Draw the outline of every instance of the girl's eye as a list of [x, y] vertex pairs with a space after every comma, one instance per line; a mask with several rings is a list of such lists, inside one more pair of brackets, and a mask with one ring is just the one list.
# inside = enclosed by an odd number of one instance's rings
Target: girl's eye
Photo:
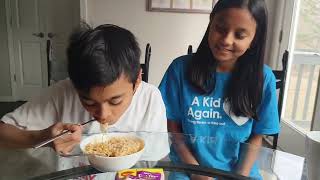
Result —
[[241, 32], [237, 32], [235, 35], [236, 38], [241, 40], [245, 38], [246, 37], [245, 33]]
[[224, 33], [225, 32], [225, 28], [224, 28], [220, 26], [215, 25], [217, 26], [215, 26], [216, 31], [220, 33]]

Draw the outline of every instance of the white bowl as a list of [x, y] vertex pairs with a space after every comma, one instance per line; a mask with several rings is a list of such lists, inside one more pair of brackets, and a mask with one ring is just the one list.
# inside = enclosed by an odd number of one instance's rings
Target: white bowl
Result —
[[[91, 165], [98, 170], [104, 172], [114, 172], [119, 171], [124, 169], [128, 169], [135, 165], [140, 158], [145, 148], [145, 145], [144, 140], [132, 134], [126, 133], [109, 133], [105, 134], [96, 134], [88, 137], [82, 140], [80, 144], [80, 147], [83, 153], [86, 154]], [[134, 138], [142, 142], [143, 144], [143, 148], [139, 151], [135, 153], [128, 155], [116, 157], [110, 157], [98, 155], [91, 154], [87, 154], [85, 150], [86, 145], [90, 143], [95, 143], [104, 142], [110, 138], [112, 137], [125, 137]]]

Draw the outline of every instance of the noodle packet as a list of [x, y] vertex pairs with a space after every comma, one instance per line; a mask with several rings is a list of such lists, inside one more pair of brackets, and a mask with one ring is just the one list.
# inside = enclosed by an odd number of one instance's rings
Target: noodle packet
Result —
[[139, 169], [129, 169], [123, 170], [118, 172], [116, 176], [116, 180], [164, 180], [164, 173], [163, 169], [159, 168], [143, 168]]

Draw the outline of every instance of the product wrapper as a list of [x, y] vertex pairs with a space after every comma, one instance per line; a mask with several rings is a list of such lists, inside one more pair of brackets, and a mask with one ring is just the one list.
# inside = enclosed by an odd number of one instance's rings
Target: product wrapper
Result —
[[159, 168], [141, 168], [137, 169], [129, 169], [123, 170], [118, 172], [116, 176], [116, 180], [164, 180], [164, 173], [163, 169]]

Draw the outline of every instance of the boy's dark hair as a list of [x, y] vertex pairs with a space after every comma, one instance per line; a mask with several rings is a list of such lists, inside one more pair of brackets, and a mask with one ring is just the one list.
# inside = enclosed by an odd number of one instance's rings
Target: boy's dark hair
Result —
[[109, 24], [101, 25], [93, 29], [88, 24], [82, 23], [80, 28], [73, 32], [70, 37], [70, 42], [67, 50], [68, 64], [68, 72], [71, 80], [76, 89], [81, 90], [88, 93], [92, 87], [99, 86], [106, 86], [111, 84], [119, 78], [123, 73], [131, 83], [136, 83], [140, 69], [140, 55], [141, 53], [137, 42], [134, 35], [129, 31], [118, 26]]
[[208, 44], [208, 37], [211, 23], [214, 16], [221, 11], [231, 8], [238, 8], [247, 9], [255, 20], [257, 24], [256, 33], [251, 46], [236, 62], [235, 67], [232, 72], [232, 76], [227, 85], [225, 94], [224, 95], [224, 99], [230, 103], [231, 111], [237, 116], [243, 116], [250, 117], [257, 119], [257, 115], [258, 107], [261, 103], [263, 87], [263, 70], [264, 50], [266, 41], [267, 23], [267, 12], [264, 0], [219, 0], [213, 9], [210, 15], [210, 22], [206, 32], [201, 42], [188, 67], [188, 78], [192, 85], [203, 94], [209, 94], [214, 90], [216, 78], [215, 75], [216, 71], [217, 61], [212, 54]]

